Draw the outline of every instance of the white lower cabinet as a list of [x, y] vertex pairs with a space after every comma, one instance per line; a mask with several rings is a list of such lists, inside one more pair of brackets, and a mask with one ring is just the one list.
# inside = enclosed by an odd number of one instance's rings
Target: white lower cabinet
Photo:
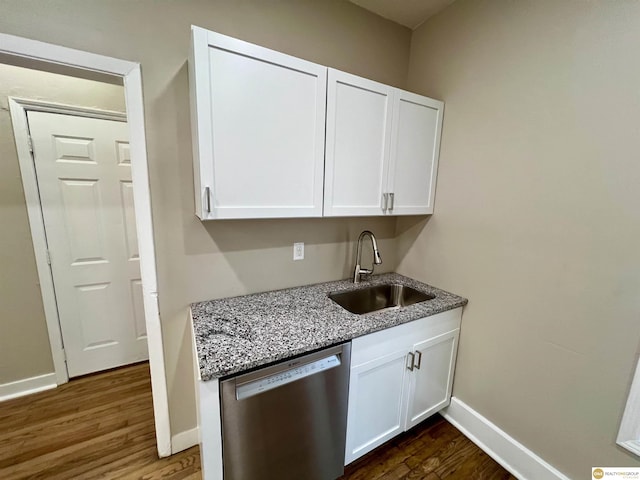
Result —
[[407, 397], [405, 390], [405, 359], [407, 354], [406, 350], [394, 352], [366, 363], [352, 367], [350, 378], [350, 392], [349, 397], [345, 465], [374, 448], [404, 431], [404, 415]]
[[[415, 357], [414, 373], [409, 375], [408, 413], [405, 424], [407, 429], [411, 428], [449, 404], [450, 399], [459, 330], [457, 329], [415, 344], [412, 349]], [[421, 356], [419, 366], [417, 360]]]
[[462, 309], [458, 308], [361, 337], [353, 340], [347, 427], [345, 464], [350, 463], [398, 434], [412, 427], [449, 404], [454, 371]]

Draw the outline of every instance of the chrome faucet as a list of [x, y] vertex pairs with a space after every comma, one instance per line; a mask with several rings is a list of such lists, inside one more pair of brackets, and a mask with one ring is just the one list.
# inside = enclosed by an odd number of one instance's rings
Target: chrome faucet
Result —
[[[353, 283], [359, 283], [361, 279], [361, 275], [365, 274], [368, 275], [373, 273], [375, 265], [378, 265], [382, 263], [382, 259], [378, 250], [376, 238], [371, 231], [365, 230], [360, 235], [357, 242], [356, 258], [356, 262], [354, 270]], [[367, 235], [370, 237], [372, 245], [373, 255], [373, 263], [371, 269], [365, 269], [361, 268], [362, 240]]]

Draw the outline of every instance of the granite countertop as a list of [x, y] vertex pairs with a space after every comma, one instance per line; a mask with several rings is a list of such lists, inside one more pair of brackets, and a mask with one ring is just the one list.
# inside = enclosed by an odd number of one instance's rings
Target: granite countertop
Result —
[[[360, 336], [466, 305], [466, 299], [395, 273], [372, 276], [356, 285], [349, 280], [335, 281], [249, 295], [195, 303], [191, 305], [194, 331], [201, 379], [208, 380], [244, 371], [290, 357], [353, 339]], [[433, 295], [434, 299], [395, 310], [359, 315], [348, 312], [328, 298], [329, 293], [363, 288], [367, 286], [385, 283], [399, 283]]]

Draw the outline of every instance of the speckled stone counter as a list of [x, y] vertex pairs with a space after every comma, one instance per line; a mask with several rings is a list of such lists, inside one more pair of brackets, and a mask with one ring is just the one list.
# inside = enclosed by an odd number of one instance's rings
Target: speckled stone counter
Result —
[[[195, 303], [191, 305], [196, 346], [202, 381], [239, 372], [352, 339], [370, 333], [466, 305], [466, 299], [398, 274], [389, 273], [373, 276], [359, 284], [353, 284], [349, 279], [256, 294]], [[350, 313], [327, 297], [329, 293], [358, 289], [372, 284], [399, 283], [436, 296], [434, 299], [395, 310], [359, 315]]]

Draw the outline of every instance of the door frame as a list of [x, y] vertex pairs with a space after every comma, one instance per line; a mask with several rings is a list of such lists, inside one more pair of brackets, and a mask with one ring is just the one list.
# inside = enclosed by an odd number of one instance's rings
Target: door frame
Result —
[[48, 251], [48, 246], [42, 206], [37, 179], [37, 175], [31, 149], [29, 128], [27, 113], [32, 111], [71, 115], [83, 117], [125, 122], [128, 120], [126, 113], [71, 106], [51, 102], [13, 97], [8, 97], [9, 106], [25, 197], [41, 293], [53, 360], [56, 380], [57, 385], [68, 383], [69, 379], [61, 331], [61, 326]]
[[621, 422], [616, 443], [622, 447], [640, 457], [640, 359], [639, 359], [630, 389], [624, 413]]
[[[0, 33], [0, 54], [18, 57], [121, 77], [123, 80], [129, 132], [134, 203], [139, 249], [145, 320], [149, 353], [155, 428], [158, 454], [162, 457], [171, 455], [171, 438], [167, 388], [157, 287], [157, 276], [146, 145], [143, 96], [140, 63], [133, 62], [91, 53], [7, 34]], [[41, 210], [34, 218], [33, 211], [38, 211], [39, 199], [35, 205], [31, 190], [30, 197], [26, 198], [30, 224], [35, 243], [36, 230], [44, 231]], [[16, 125], [26, 121], [26, 111], [23, 105], [11, 112], [15, 131]], [[27, 141], [16, 143], [19, 158], [26, 156], [31, 165], [31, 156]], [[37, 263], [44, 259], [48, 271], [46, 251], [39, 248], [35, 251]], [[53, 346], [56, 339], [55, 327], [51, 341]], [[23, 180], [31, 175], [22, 171]], [[59, 383], [58, 368], [56, 363], [56, 378]], [[54, 355], [54, 364], [61, 360]], [[58, 326], [58, 336], [61, 343], [61, 337]], [[21, 104], [14, 98], [16, 106]], [[20, 159], [21, 170], [24, 162]], [[20, 115], [22, 109], [24, 116]]]

